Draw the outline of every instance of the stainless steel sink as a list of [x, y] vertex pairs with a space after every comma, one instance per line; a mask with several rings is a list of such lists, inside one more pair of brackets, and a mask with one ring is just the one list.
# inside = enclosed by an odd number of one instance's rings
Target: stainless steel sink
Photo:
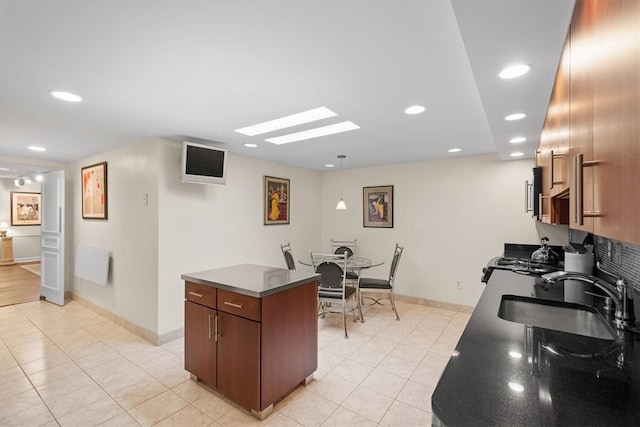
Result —
[[503, 295], [497, 315], [502, 319], [518, 323], [551, 330], [570, 333], [603, 340], [616, 340], [617, 336], [614, 330], [594, 307], [574, 303], [533, 298], [511, 295]]

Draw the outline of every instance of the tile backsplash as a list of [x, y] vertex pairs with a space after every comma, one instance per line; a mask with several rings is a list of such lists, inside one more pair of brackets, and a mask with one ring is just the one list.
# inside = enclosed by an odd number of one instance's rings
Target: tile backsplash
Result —
[[[595, 244], [596, 258], [604, 269], [612, 272], [623, 278], [636, 289], [640, 289], [640, 246], [630, 244], [598, 236], [594, 236]], [[611, 251], [611, 258], [608, 256]]]
[[[601, 266], [606, 270], [611, 272], [623, 278], [636, 289], [640, 290], [640, 246], [598, 236], [594, 236], [596, 260], [600, 262]], [[578, 243], [582, 242], [587, 233], [576, 230], [569, 230], [569, 241]]]

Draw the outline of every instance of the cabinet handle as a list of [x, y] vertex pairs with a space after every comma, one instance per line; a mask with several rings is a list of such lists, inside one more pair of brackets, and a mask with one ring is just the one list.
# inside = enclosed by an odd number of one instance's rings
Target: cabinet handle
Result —
[[199, 293], [191, 291], [189, 291], [188, 294], [194, 296], [201, 298], [204, 297], [204, 294]]
[[553, 189], [555, 183], [556, 184], [560, 184], [563, 182], [561, 181], [556, 181], [554, 175], [554, 160], [557, 159], [561, 159], [565, 157], [564, 155], [560, 154], [554, 154], [554, 150], [550, 150], [550, 163], [549, 167], [550, 173], [550, 189]]
[[219, 316], [215, 315], [214, 324], [214, 336], [216, 343], [218, 340], [218, 317]]
[[598, 161], [584, 161], [584, 157], [582, 153], [580, 153], [575, 156], [574, 162], [574, 170], [576, 186], [576, 197], [575, 199], [576, 207], [575, 211], [576, 213], [575, 217], [576, 221], [579, 225], [584, 225], [584, 217], [598, 217], [602, 214], [598, 211], [584, 211], [584, 178], [583, 169], [586, 167], [592, 167], [598, 164]]
[[230, 306], [237, 308], [241, 308], [243, 307], [242, 304], [239, 304], [227, 301], [224, 301], [224, 304]]
[[554, 183], [554, 175], [553, 171], [554, 159], [554, 155], [553, 150], [550, 151], [549, 160], [549, 189], [553, 189]]
[[211, 339], [211, 314], [208, 314], [208, 339]]
[[533, 210], [532, 202], [533, 194], [533, 184], [530, 184], [528, 180], [525, 180], [525, 213], [532, 212]]

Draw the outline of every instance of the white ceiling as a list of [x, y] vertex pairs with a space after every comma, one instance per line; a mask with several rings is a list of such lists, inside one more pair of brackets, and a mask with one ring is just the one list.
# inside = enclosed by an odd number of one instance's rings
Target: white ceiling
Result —
[[[538, 139], [575, 0], [247, 1], [0, 1], [0, 155], [67, 163], [153, 136], [211, 142], [230, 151], [320, 171], [345, 153], [344, 169], [495, 152], [504, 160], [516, 149], [532, 158]], [[317, 122], [320, 126], [350, 119], [362, 128], [356, 131], [278, 146], [263, 139], [316, 126], [308, 125], [251, 137], [236, 133], [235, 129], [322, 106], [332, 109], [339, 116]], [[522, 78], [504, 81], [496, 77], [501, 68], [517, 61], [534, 65], [532, 71]], [[49, 97], [50, 89], [66, 90], [81, 95], [85, 101], [73, 105]], [[502, 117], [517, 110], [529, 113], [527, 118], [518, 122], [505, 122]], [[402, 111], [414, 103], [427, 106], [427, 112], [413, 117]], [[516, 147], [507, 140], [518, 135], [527, 137], [529, 141]], [[29, 144], [47, 147], [46, 154], [28, 151]], [[451, 147], [463, 148], [457, 155], [446, 152]], [[258, 143], [257, 149], [243, 147], [246, 142]]]

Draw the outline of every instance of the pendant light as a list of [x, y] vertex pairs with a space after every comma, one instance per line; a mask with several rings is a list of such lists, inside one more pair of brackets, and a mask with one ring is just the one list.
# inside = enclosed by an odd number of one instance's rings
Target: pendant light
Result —
[[[347, 210], [347, 207], [343, 199], [343, 180], [341, 177], [341, 190], [340, 199], [336, 207], [336, 210]], [[346, 158], [346, 155], [338, 155], [337, 158], [340, 159], [340, 168], [342, 171], [342, 163], [344, 158]]]

